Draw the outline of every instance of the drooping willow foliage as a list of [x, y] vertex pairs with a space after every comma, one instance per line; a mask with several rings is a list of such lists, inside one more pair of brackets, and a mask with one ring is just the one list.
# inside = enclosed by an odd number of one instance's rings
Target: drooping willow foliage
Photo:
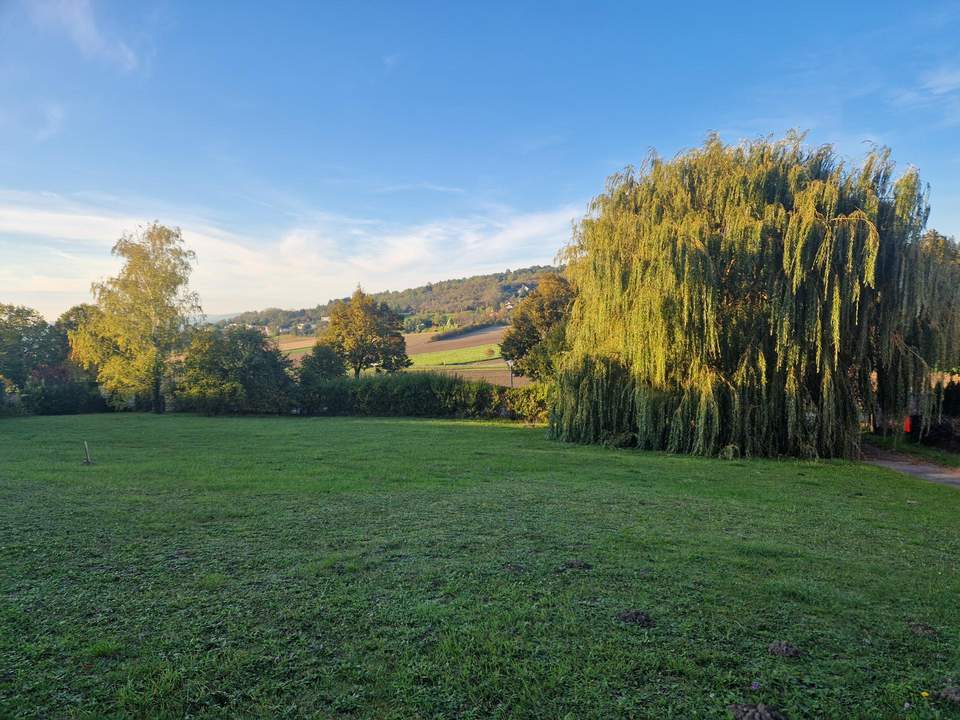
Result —
[[922, 405], [928, 417], [937, 377], [930, 372], [960, 363], [960, 254], [955, 243], [934, 232], [923, 234], [928, 214], [927, 194], [914, 169], [895, 177], [888, 150], [873, 150], [859, 167], [847, 166], [829, 146], [809, 149], [795, 133], [781, 141], [762, 140], [731, 147], [712, 136], [703, 146], [667, 162], [652, 156], [641, 169], [615, 174], [579, 224], [565, 253], [569, 277], [577, 293], [568, 328], [569, 352], [561, 363], [558, 400], [551, 421], [553, 436], [572, 442], [612, 442], [686, 453], [852, 457], [859, 452], [860, 421], [899, 418]]

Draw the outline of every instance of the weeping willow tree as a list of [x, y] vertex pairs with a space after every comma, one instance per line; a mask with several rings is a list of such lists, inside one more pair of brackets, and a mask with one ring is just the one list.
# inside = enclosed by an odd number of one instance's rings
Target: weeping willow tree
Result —
[[954, 366], [960, 358], [960, 262], [956, 244], [936, 233], [923, 234], [928, 214], [927, 192], [912, 168], [896, 178], [888, 149], [872, 151], [858, 168], [844, 164], [830, 147], [808, 148], [799, 134], [780, 141], [762, 140], [731, 147], [712, 136], [704, 146], [666, 162], [653, 155], [641, 169], [615, 174], [577, 227], [565, 257], [576, 297], [568, 327], [569, 351], [560, 364], [559, 393], [551, 422], [553, 436], [569, 441], [606, 442], [686, 453], [854, 457], [859, 451], [860, 422], [866, 417], [894, 419], [934, 401], [937, 369]]

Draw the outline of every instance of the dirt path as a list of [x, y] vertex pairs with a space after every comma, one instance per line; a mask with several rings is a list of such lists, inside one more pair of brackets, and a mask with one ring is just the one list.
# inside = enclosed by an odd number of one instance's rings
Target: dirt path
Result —
[[914, 476], [928, 481], [960, 488], [960, 469], [950, 468], [902, 454], [888, 451], [872, 446], [866, 445], [864, 449], [864, 462]]

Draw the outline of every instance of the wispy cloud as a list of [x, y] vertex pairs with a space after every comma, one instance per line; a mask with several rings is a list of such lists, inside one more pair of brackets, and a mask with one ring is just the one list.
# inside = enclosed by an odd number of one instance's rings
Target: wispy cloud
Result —
[[286, 227], [272, 236], [255, 238], [236, 233], [195, 216], [170, 214], [137, 216], [108, 205], [52, 194], [0, 192], [0, 253], [6, 262], [0, 267], [0, 286], [4, 290], [2, 301], [29, 304], [51, 317], [77, 302], [89, 299], [89, 283], [118, 269], [108, 250], [118, 237], [154, 219], [181, 226], [186, 243], [197, 253], [197, 264], [192, 284], [200, 293], [208, 313], [223, 313], [270, 306], [308, 307], [349, 293], [358, 282], [371, 291], [409, 287], [431, 281], [550, 261], [570, 237], [570, 223], [583, 209], [571, 206], [538, 213], [520, 213], [503, 210], [488, 215], [447, 218], [409, 225], [395, 225], [371, 219], [355, 219], [320, 213], [308, 223]]
[[920, 75], [916, 83], [911, 87], [895, 89], [890, 96], [890, 101], [895, 106], [912, 110], [925, 110], [939, 116], [941, 126], [951, 127], [960, 124], [960, 63], [947, 63], [927, 70]]
[[41, 113], [41, 121], [35, 132], [34, 137], [39, 141], [44, 141], [58, 134], [62, 127], [65, 113], [63, 107], [59, 103], [49, 102], [42, 105], [40, 109]]
[[530, 154], [561, 145], [567, 141], [567, 137], [560, 133], [547, 133], [540, 135], [531, 137], [521, 141], [518, 148], [519, 152], [524, 155]]
[[380, 193], [390, 193], [420, 191], [460, 194], [466, 192], [463, 188], [448, 186], [426, 182], [396, 184], [379, 188], [373, 192]]
[[64, 108], [59, 102], [47, 101], [42, 102], [13, 100], [0, 107], [0, 132], [9, 137], [16, 137], [20, 139], [31, 139], [37, 142], [43, 142], [59, 134], [63, 127], [66, 113]]
[[34, 22], [42, 27], [64, 33], [85, 56], [92, 58], [100, 58], [116, 65], [125, 72], [132, 72], [138, 68], [140, 63], [137, 54], [123, 41], [104, 32], [98, 23], [90, 0], [27, 0], [26, 6]]
[[942, 66], [925, 74], [922, 80], [922, 87], [925, 91], [937, 96], [939, 96], [952, 93], [960, 89], [960, 66]]

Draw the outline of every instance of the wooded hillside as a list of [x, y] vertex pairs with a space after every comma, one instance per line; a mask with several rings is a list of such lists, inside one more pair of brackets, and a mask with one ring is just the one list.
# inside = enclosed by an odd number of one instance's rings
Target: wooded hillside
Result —
[[[550, 266], [533, 266], [503, 272], [442, 281], [404, 290], [370, 293], [375, 302], [385, 302], [405, 316], [408, 331], [448, 325], [461, 325], [505, 318], [510, 305], [536, 287], [539, 274], [557, 270]], [[313, 308], [290, 310], [275, 308], [241, 313], [219, 324], [240, 323], [269, 327], [275, 332], [282, 327], [293, 327], [305, 323], [316, 325], [329, 313], [330, 306], [338, 297]]]

